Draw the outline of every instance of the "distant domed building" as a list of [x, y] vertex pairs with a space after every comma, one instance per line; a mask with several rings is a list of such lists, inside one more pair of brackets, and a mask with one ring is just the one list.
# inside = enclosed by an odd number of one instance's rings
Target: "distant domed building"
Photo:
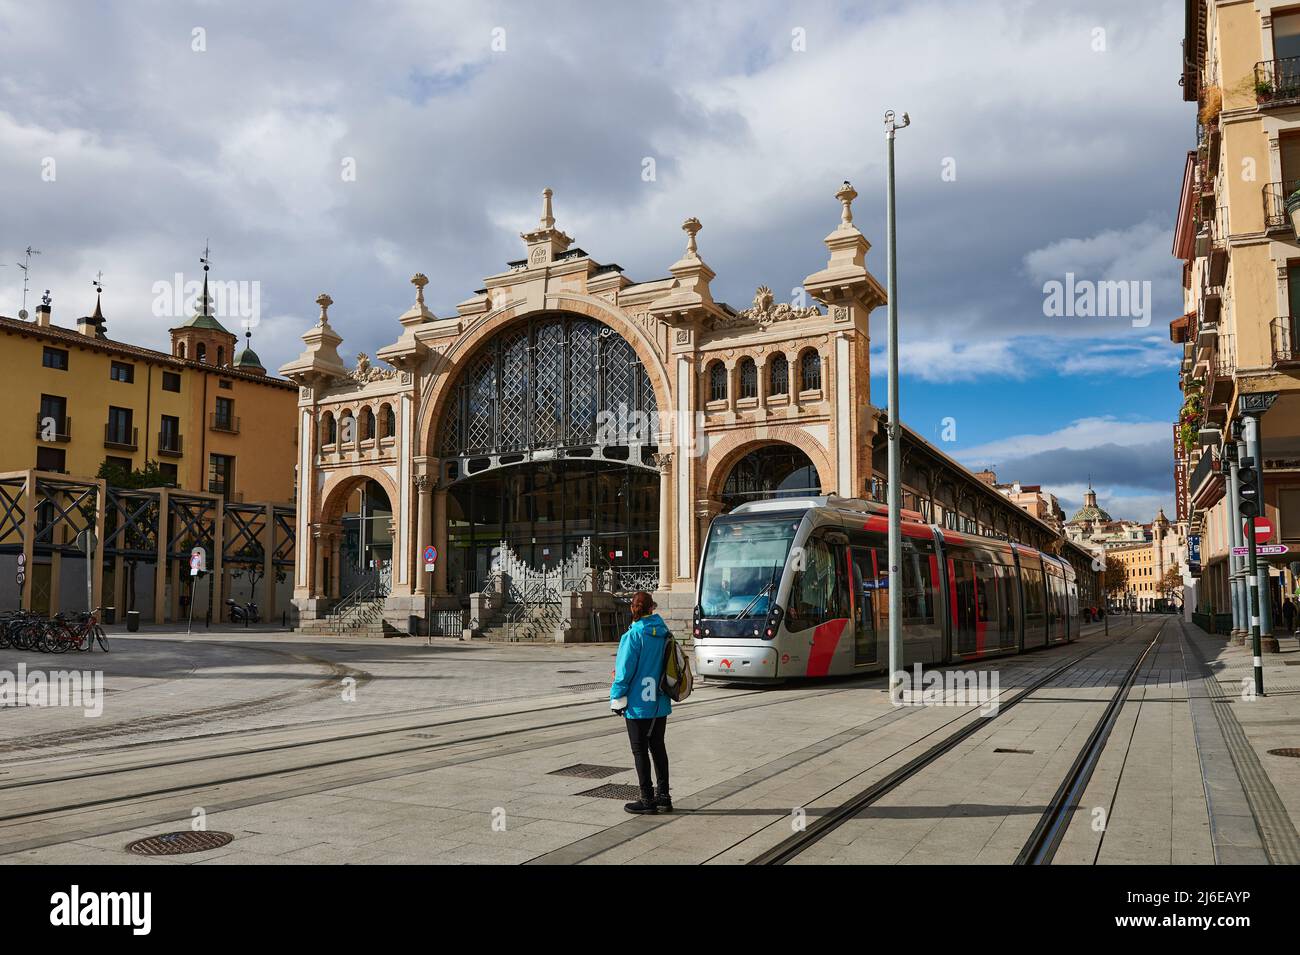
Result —
[[1113, 520], [1110, 514], [1098, 506], [1096, 494], [1090, 484], [1085, 495], [1084, 505], [1074, 514], [1069, 523], [1073, 524], [1088, 523], [1109, 523]]

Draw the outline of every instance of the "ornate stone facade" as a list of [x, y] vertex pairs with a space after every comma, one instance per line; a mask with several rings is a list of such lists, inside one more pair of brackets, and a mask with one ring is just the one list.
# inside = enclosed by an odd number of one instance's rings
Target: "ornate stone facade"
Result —
[[[852, 223], [852, 186], [840, 188], [841, 222], [827, 237], [828, 266], [805, 280], [806, 302], [777, 302], [769, 287], [760, 285], [751, 306], [739, 311], [714, 300], [709, 287], [714, 275], [699, 253], [700, 220], [685, 220], [686, 249], [665, 280], [638, 283], [571, 246], [573, 239], [556, 228], [548, 189], [538, 229], [522, 234], [525, 257], [484, 280], [484, 289], [459, 304], [455, 315], [436, 317], [424, 303], [425, 275], [415, 275], [416, 303], [398, 319], [400, 335], [375, 355], [383, 370], [361, 355], [352, 371], [338, 358], [341, 339], [329, 324], [330, 296], [320, 296], [321, 318], [303, 337], [307, 348], [280, 371], [299, 384], [300, 528], [295, 599], [308, 620], [338, 599], [338, 527], [345, 500], [367, 479], [377, 482], [393, 505], [392, 588], [387, 610], [394, 623], [424, 612], [426, 589], [442, 604], [464, 597], [449, 585], [446, 558], [428, 575], [419, 558], [430, 543], [447, 555], [448, 493], [482, 460], [492, 471], [582, 453], [606, 463], [616, 456], [599, 437], [590, 449], [574, 452], [571, 438], [540, 442], [541, 421], [530, 424], [523, 441], [512, 439], [513, 427], [490, 432], [498, 447], [479, 447], [446, 431], [464, 418], [468, 375], [492, 348], [503, 357], [518, 339], [522, 354], [542, 355], [541, 330], [520, 341], [520, 329], [551, 327], [543, 320], [561, 316], [568, 332], [555, 332], [573, 359], [574, 339], [593, 328], [636, 374], [637, 407], [653, 416], [655, 435], [632, 439], [633, 457], [625, 466], [642, 469], [658, 483], [657, 546], [645, 547], [658, 565], [660, 604], [677, 615], [689, 610], [702, 537], [712, 516], [721, 510], [729, 473], [756, 448], [789, 447], [794, 458], [812, 465], [820, 492], [864, 496], [871, 488], [874, 417], [869, 390], [869, 314], [884, 301], [884, 290], [864, 265], [869, 242]], [[514, 421], [507, 404], [526, 391], [532, 415], [539, 410], [540, 358], [528, 358], [526, 383], [499, 381], [492, 412], [498, 425]], [[602, 400], [613, 401], [614, 384], [603, 384]], [[613, 368], [615, 359], [600, 351], [601, 368]]]

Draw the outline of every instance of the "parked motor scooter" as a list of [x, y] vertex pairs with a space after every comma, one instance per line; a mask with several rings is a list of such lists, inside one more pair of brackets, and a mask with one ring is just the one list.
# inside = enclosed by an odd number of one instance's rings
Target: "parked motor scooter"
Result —
[[225, 602], [227, 607], [230, 621], [234, 623], [260, 623], [260, 613], [256, 604], [250, 601], [247, 605], [238, 603], [232, 598], [227, 598]]

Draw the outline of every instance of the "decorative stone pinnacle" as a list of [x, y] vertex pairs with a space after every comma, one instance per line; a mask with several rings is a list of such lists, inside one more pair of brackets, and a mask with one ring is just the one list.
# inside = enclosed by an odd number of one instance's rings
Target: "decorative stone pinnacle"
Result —
[[540, 223], [542, 230], [548, 230], [554, 227], [555, 221], [552, 208], [552, 200], [553, 192], [551, 188], [547, 187], [543, 191], [542, 195], [543, 199], [543, 209]]
[[697, 217], [690, 217], [683, 222], [682, 229], [688, 236], [688, 242], [686, 251], [687, 255], [693, 256], [697, 255], [697, 242], [696, 237], [698, 232], [702, 230], [702, 225]]
[[845, 180], [840, 188], [835, 195], [842, 203], [842, 212], [841, 221], [842, 225], [851, 225], [853, 220], [851, 207], [852, 201], [859, 195], [851, 185], [849, 181]]
[[424, 305], [424, 288], [428, 283], [428, 278], [422, 273], [417, 273], [411, 278], [411, 282], [417, 289], [417, 295], [416, 302], [420, 305]]
[[327, 323], [328, 319], [327, 311], [329, 306], [333, 304], [332, 298], [326, 293], [321, 293], [315, 300], [321, 309], [320, 317], [318, 322], [319, 326]]

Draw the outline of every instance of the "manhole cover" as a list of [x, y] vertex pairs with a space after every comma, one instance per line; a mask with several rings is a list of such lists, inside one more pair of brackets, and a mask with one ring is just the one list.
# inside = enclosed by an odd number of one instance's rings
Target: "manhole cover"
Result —
[[1268, 750], [1268, 754], [1285, 757], [1300, 758], [1300, 748], [1294, 747], [1287, 747]]
[[630, 771], [623, 767], [609, 766], [593, 764], [584, 764], [580, 763], [553, 771], [549, 772], [548, 775], [556, 775], [595, 779], [602, 779], [621, 772]]
[[590, 682], [562, 686], [559, 688], [575, 691], [583, 691], [595, 689], [608, 689], [609, 684], [601, 682]]
[[1034, 751], [1021, 749], [1009, 748], [995, 748], [994, 753], [1017, 754], [1024, 754], [1028, 755], [1034, 753]]
[[581, 796], [625, 800], [635, 800], [640, 798], [640, 791], [637, 786], [622, 784], [605, 784], [595, 788], [575, 794]]
[[148, 856], [173, 855], [206, 851], [222, 847], [230, 843], [234, 837], [229, 833], [217, 831], [180, 831], [144, 838], [126, 845], [126, 851], [139, 855]]

